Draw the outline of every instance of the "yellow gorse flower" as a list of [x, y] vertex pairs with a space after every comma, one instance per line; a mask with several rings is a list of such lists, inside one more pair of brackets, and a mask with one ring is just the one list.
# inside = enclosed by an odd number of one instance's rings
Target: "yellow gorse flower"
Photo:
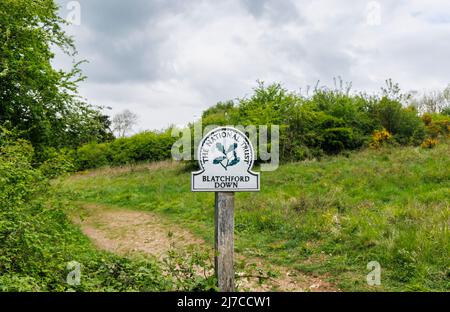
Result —
[[371, 147], [378, 148], [382, 143], [387, 141], [391, 139], [392, 138], [392, 134], [390, 132], [383, 128], [382, 130], [375, 130], [372, 135], [372, 141], [370, 144]]
[[427, 138], [429, 139], [424, 140], [421, 145], [422, 148], [432, 148], [436, 146], [439, 142], [437, 139], [431, 138]]

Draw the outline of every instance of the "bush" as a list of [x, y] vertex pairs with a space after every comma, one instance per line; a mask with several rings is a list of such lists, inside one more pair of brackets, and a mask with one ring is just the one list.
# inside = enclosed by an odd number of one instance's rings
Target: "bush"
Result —
[[176, 140], [171, 134], [171, 128], [162, 132], [146, 131], [127, 138], [120, 138], [108, 143], [100, 143], [93, 142], [80, 147], [76, 152], [76, 166], [78, 170], [97, 168], [109, 165], [114, 166], [130, 164], [145, 161], [159, 161], [171, 158], [171, 148]]
[[392, 137], [392, 135], [385, 129], [381, 129], [383, 130], [375, 130], [372, 135], [372, 140], [370, 144], [370, 146], [374, 148], [378, 148], [383, 145], [391, 141]]
[[[166, 268], [152, 259], [127, 259], [104, 252], [97, 251], [86, 237], [69, 221], [61, 207], [62, 203], [51, 193], [48, 181], [41, 171], [31, 165], [34, 154], [33, 147], [26, 141], [12, 139], [0, 131], [0, 291], [147, 291], [210, 289], [211, 284], [210, 280], [197, 277], [180, 282], [176, 280], [181, 273], [174, 272], [170, 267]], [[69, 285], [66, 280], [71, 269], [66, 264], [76, 260], [80, 265], [82, 279], [80, 285]], [[52, 176], [51, 166], [44, 166]], [[188, 263], [202, 264], [200, 261]], [[185, 256], [186, 262], [190, 258]]]
[[438, 143], [438, 140], [431, 138], [429, 138], [425, 140], [421, 145], [422, 148], [431, 148], [435, 147]]
[[[235, 101], [222, 102], [205, 110], [202, 116], [202, 128], [212, 125], [240, 125], [244, 126], [275, 125], [280, 126], [280, 160], [285, 162], [302, 160], [310, 158], [320, 158], [326, 154], [336, 154], [370, 145], [375, 148], [387, 142], [405, 145], [420, 145], [426, 137], [448, 136], [450, 126], [448, 116], [437, 114], [420, 116], [415, 108], [402, 106], [405, 96], [400, 94], [397, 86], [391, 83], [390, 90], [384, 90], [383, 96], [370, 96], [363, 94], [353, 95], [346, 91], [317, 88], [311, 96], [307, 97], [287, 91], [278, 83], [267, 86], [260, 82], [251, 97]], [[161, 132], [146, 131], [128, 138], [117, 139], [111, 143], [101, 144], [91, 143], [80, 148], [77, 153], [79, 169], [95, 168], [106, 165], [120, 165], [144, 161], [157, 161], [170, 158], [170, 149], [176, 138], [171, 138], [171, 129]], [[389, 134], [389, 138], [377, 137], [385, 131]]]
[[110, 151], [108, 143], [99, 143], [94, 142], [84, 145], [77, 150], [76, 155], [76, 166], [78, 170], [82, 170], [90, 168], [97, 168], [105, 166], [109, 163]]
[[350, 149], [354, 147], [353, 136], [353, 132], [351, 128], [345, 127], [340, 127], [338, 128], [329, 128], [324, 131], [324, 140], [322, 144], [322, 149], [328, 153], [334, 153], [332, 154], [338, 153], [346, 149]]
[[425, 132], [428, 137], [436, 139], [440, 137], [448, 137], [450, 130], [450, 116], [439, 114], [431, 114], [427, 113], [422, 116], [422, 119], [425, 125]]
[[400, 102], [384, 97], [380, 101], [374, 104], [371, 110], [374, 118], [379, 123], [379, 127], [385, 129], [392, 134], [394, 139], [399, 143], [404, 145], [411, 144], [416, 145], [421, 143], [425, 136], [424, 126], [415, 109], [411, 107], [403, 108]]
[[71, 150], [64, 149], [57, 151], [56, 149], [52, 149], [52, 153], [46, 156], [47, 159], [41, 164], [39, 168], [44, 175], [48, 178], [55, 178], [65, 173], [74, 172], [75, 168], [73, 151]]

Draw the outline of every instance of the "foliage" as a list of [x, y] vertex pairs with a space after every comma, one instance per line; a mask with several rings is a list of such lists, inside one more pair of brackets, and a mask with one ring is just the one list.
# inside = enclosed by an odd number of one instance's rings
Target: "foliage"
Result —
[[72, 150], [65, 149], [57, 150], [53, 148], [47, 148], [44, 150], [45, 160], [40, 164], [39, 168], [45, 177], [52, 179], [67, 173], [72, 173], [75, 169], [73, 154]]
[[431, 148], [435, 147], [438, 143], [438, 140], [437, 139], [430, 138], [426, 139], [423, 143], [422, 141], [421, 147], [424, 148]]
[[[391, 291], [420, 290], [448, 291], [448, 266], [450, 238], [448, 234], [449, 206], [449, 173], [448, 141], [444, 140], [433, 149], [420, 149], [413, 147], [390, 146], [330, 157], [325, 156], [320, 162], [312, 160], [281, 165], [275, 172], [261, 172], [265, 187], [258, 193], [238, 193], [236, 199], [235, 210], [236, 252], [246, 256], [258, 256], [269, 262], [315, 275], [323, 274], [342, 290], [380, 290]], [[69, 196], [83, 202], [98, 203], [131, 209], [140, 209], [163, 215], [174, 223], [187, 228], [213, 246], [214, 238], [212, 229], [214, 224], [214, 195], [206, 193], [190, 193], [190, 173], [183, 171], [181, 165], [172, 164], [149, 172], [147, 167], [93, 172], [90, 176], [80, 174], [65, 180], [60, 190], [64, 196]], [[379, 261], [382, 269], [382, 285], [378, 287], [369, 287], [366, 282], [366, 264], [374, 260]]]
[[444, 108], [441, 113], [443, 115], [450, 116], [450, 106], [449, 106], [445, 108]]
[[121, 165], [137, 163], [143, 161], [157, 161], [167, 159], [171, 157], [171, 148], [176, 139], [171, 134], [170, 128], [162, 132], [145, 131], [127, 138], [120, 138], [108, 143], [100, 143], [92, 142], [81, 147], [75, 152], [76, 164], [76, 169], [81, 170], [92, 168], [97, 168], [108, 165], [116, 166]]
[[231, 120], [235, 119], [235, 114], [237, 113], [237, 109], [235, 106], [233, 101], [229, 101], [227, 102], [220, 102], [215, 105], [210, 107], [203, 112], [202, 116], [202, 120], [203, 124], [208, 125], [221, 125], [226, 126]]
[[413, 107], [403, 108], [400, 102], [384, 97], [371, 107], [371, 114], [378, 122], [378, 124], [392, 134], [394, 139], [399, 143], [404, 145], [411, 144], [415, 145], [420, 144], [424, 137], [424, 127], [418, 115], [418, 113]]
[[163, 259], [164, 268], [175, 281], [175, 290], [182, 291], [217, 291], [217, 281], [214, 275], [214, 268], [213, 261], [209, 253], [193, 246], [188, 246], [187, 250], [180, 250], [170, 249], [168, 256]]
[[105, 143], [100, 143], [92, 142], [82, 146], [76, 152], [76, 168], [79, 170], [90, 168], [96, 168], [100, 167], [105, 166], [109, 163], [108, 159], [110, 150], [109, 145]]
[[438, 143], [439, 145], [439, 140], [444, 140], [450, 138], [450, 117], [446, 115], [442, 114], [436, 114], [426, 113], [422, 115], [422, 119], [425, 126], [426, 139], [419, 145], [423, 148], [434, 148]]
[[405, 109], [401, 103], [408, 97], [401, 93], [398, 85], [389, 80], [380, 97], [361, 94], [351, 95], [348, 89], [341, 89], [316, 88], [311, 96], [305, 97], [288, 91], [279, 84], [273, 84], [266, 87], [261, 81], [250, 98], [239, 100], [236, 104], [232, 102], [220, 103], [206, 110], [202, 117], [203, 127], [214, 125], [280, 125], [280, 157], [282, 161], [302, 160], [309, 158], [319, 158], [326, 154], [334, 154], [363, 147], [370, 142], [373, 131], [385, 128], [391, 133], [395, 142], [405, 145], [410, 144], [417, 145], [421, 143], [425, 136], [425, 130], [416, 110], [411, 107]]
[[[442, 114], [433, 114], [433, 125], [426, 123], [427, 114], [420, 116], [418, 110], [413, 106], [404, 106], [410, 99], [410, 95], [402, 93], [398, 85], [389, 80], [379, 96], [349, 93], [351, 87], [330, 89], [325, 87], [320, 88], [316, 87], [310, 96], [303, 96], [286, 90], [279, 83], [266, 86], [260, 81], [252, 96], [235, 101], [221, 102], [205, 110], [202, 115], [202, 129], [217, 126], [231, 125], [247, 127], [265, 125], [270, 130], [274, 124], [280, 127], [279, 149], [281, 162], [285, 162], [309, 159], [321, 159], [325, 155], [333, 155], [370, 146], [376, 147], [384, 142], [401, 145], [420, 145], [426, 137], [448, 133], [448, 119]], [[107, 144], [90, 143], [78, 149], [77, 156], [79, 163], [78, 169], [96, 168], [107, 165], [120, 165], [148, 160], [158, 160], [171, 158], [170, 149], [175, 140], [170, 135], [168, 129], [160, 133], [147, 131], [128, 138], [122, 138]], [[373, 137], [382, 133], [384, 128], [391, 136], [385, 139]], [[192, 134], [195, 125], [193, 122], [188, 126]], [[192, 143], [191, 154], [196, 152]], [[268, 137], [268, 147], [270, 150], [271, 142]], [[255, 134], [259, 135], [259, 127]]]
[[380, 147], [391, 140], [392, 139], [392, 135], [387, 130], [383, 128], [382, 130], [375, 130], [373, 133], [372, 137], [372, 141], [370, 144], [370, 146], [374, 148], [378, 148]]
[[428, 137], [436, 139], [441, 137], [444, 138], [449, 136], [450, 132], [450, 116], [441, 114], [431, 114], [427, 113], [422, 116], [423, 123], [424, 121], [426, 133]]
[[31, 142], [38, 153], [46, 147], [61, 147], [68, 146], [75, 147], [93, 140], [103, 140], [108, 133], [106, 117], [101, 115], [97, 109], [86, 103], [77, 95], [77, 84], [84, 79], [79, 68], [80, 63], [75, 63], [74, 67], [68, 72], [54, 69], [51, 63], [54, 56], [53, 48], [58, 48], [73, 58], [76, 52], [72, 39], [63, 32], [62, 25], [66, 22], [57, 15], [57, 6], [53, 0], [1, 0], [0, 5], [0, 124], [10, 130], [16, 129], [21, 137]]
[[[34, 168], [31, 164], [33, 157], [33, 149], [30, 143], [20, 139], [15, 139], [13, 134], [3, 130], [0, 133], [0, 285], [0, 291], [151, 291], [204, 289], [209, 284], [198, 278], [190, 283], [186, 280], [182, 282], [178, 281], [179, 276], [169, 267], [164, 267], [153, 259], [129, 259], [98, 251], [80, 231], [65, 215], [71, 204], [55, 197], [49, 182], [43, 173], [47, 173], [51, 177], [66, 166], [65, 154], [55, 154], [54, 157], [63, 164], [55, 167], [56, 162], [54, 158], [51, 163], [44, 163], [41, 168]], [[69, 285], [66, 281], [69, 271], [66, 265], [73, 260], [81, 264], [81, 285]], [[189, 259], [188, 255], [183, 259]]]

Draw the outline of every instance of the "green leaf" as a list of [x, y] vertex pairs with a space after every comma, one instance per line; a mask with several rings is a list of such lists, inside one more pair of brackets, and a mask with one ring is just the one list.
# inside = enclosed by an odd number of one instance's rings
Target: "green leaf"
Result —
[[217, 164], [221, 163], [225, 158], [226, 160], [226, 157], [222, 156], [219, 157], [213, 160], [213, 164]]
[[225, 153], [225, 149], [224, 147], [221, 143], [217, 143], [216, 146], [218, 150], [224, 154], [227, 154]]
[[233, 161], [232, 159], [228, 165], [228, 167], [231, 166], [233, 166], [239, 163], [240, 159], [238, 156], [237, 158], [234, 158]]
[[237, 148], [238, 144], [236, 143], [232, 144], [231, 144], [228, 149], [227, 152], [227, 153], [231, 153], [230, 152], [235, 150]]

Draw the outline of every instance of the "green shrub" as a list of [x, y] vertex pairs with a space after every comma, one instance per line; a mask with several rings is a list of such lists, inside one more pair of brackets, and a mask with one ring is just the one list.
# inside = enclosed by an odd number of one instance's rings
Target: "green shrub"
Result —
[[[416, 109], [412, 107], [405, 107], [401, 104], [405, 97], [399, 94], [399, 88], [392, 83], [388, 93], [384, 90], [383, 96], [370, 96], [363, 94], [354, 95], [344, 91], [323, 88], [314, 90], [312, 95], [306, 97], [286, 90], [279, 83], [266, 86], [260, 81], [251, 97], [235, 101], [221, 102], [205, 110], [202, 116], [202, 128], [212, 125], [240, 125], [244, 126], [275, 125], [280, 126], [280, 160], [285, 162], [302, 160], [312, 158], [320, 158], [326, 154], [336, 154], [370, 145], [374, 132], [385, 129], [393, 136], [389, 143], [405, 145], [420, 145], [427, 136], [436, 137], [448, 134], [449, 121], [437, 113], [432, 124], [424, 125], [425, 120], [420, 118]], [[79, 169], [94, 168], [107, 165], [121, 165], [143, 161], [157, 161], [170, 158], [171, 148], [176, 139], [172, 137], [170, 128], [163, 132], [147, 131], [128, 138], [121, 138], [105, 144], [92, 143], [79, 148], [77, 152]], [[188, 126], [193, 130], [193, 123]], [[268, 146], [272, 145], [269, 137]]]
[[422, 116], [422, 119], [425, 125], [425, 131], [427, 136], [436, 139], [440, 137], [447, 137], [450, 132], [450, 116], [441, 114], [431, 114], [427, 113]]
[[341, 127], [337, 128], [329, 128], [324, 131], [324, 141], [322, 144], [322, 149], [329, 153], [338, 153], [346, 149], [351, 149], [355, 145], [353, 141], [353, 132], [351, 128]]
[[171, 158], [171, 148], [176, 140], [171, 134], [170, 128], [162, 132], [146, 131], [127, 138], [120, 138], [107, 143], [97, 143], [93, 142], [80, 147], [76, 152], [76, 161], [78, 170], [82, 170], [92, 168], [97, 168], [109, 165], [116, 166], [130, 164], [145, 161], [159, 161]]
[[73, 172], [75, 169], [75, 163], [73, 150], [62, 149], [58, 151], [54, 149], [51, 155], [47, 155], [47, 159], [41, 164], [39, 168], [44, 175], [48, 178], [55, 178], [65, 173]]
[[93, 142], [88, 144], [84, 145], [77, 150], [76, 155], [77, 169], [82, 170], [90, 168], [97, 168], [108, 165], [109, 161], [110, 149], [108, 143], [99, 143]]
[[413, 107], [403, 108], [399, 101], [390, 99], [386, 97], [382, 97], [380, 101], [376, 102], [371, 109], [372, 114], [374, 118], [379, 124], [379, 131], [383, 128], [393, 135], [395, 140], [399, 143], [405, 145], [410, 144], [417, 145], [421, 143], [425, 136], [425, 129], [423, 123], [418, 115], [418, 113]]
[[[0, 133], [0, 291], [154, 291], [177, 290], [210, 290], [215, 281], [210, 277], [201, 277], [183, 273], [194, 272], [194, 266], [206, 266], [205, 255], [198, 253], [188, 253], [178, 258], [173, 254], [167, 261], [172, 264], [176, 259], [178, 268], [183, 267], [188, 271], [180, 271], [169, 265], [165, 266], [149, 258], [129, 259], [96, 250], [87, 237], [83, 235], [77, 227], [70, 222], [62, 208], [67, 209], [67, 204], [56, 197], [51, 188], [47, 178], [41, 170], [48, 171], [46, 176], [52, 176], [61, 170], [61, 166], [53, 167], [48, 161], [39, 168], [32, 167], [33, 148], [27, 141], [17, 140], [1, 130]], [[73, 261], [79, 262], [81, 271], [81, 284], [72, 286], [67, 283], [67, 277], [71, 269], [66, 266]], [[65, 163], [65, 154], [57, 154], [56, 158]]]
[[450, 116], [450, 106], [449, 106], [445, 108], [441, 111], [441, 114], [446, 116]]

